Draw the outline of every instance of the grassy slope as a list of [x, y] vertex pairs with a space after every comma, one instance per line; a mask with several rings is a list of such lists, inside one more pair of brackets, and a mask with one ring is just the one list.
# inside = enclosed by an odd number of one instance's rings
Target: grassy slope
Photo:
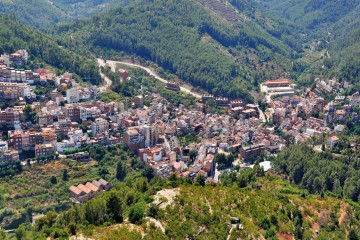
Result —
[[[33, 165], [30, 167], [25, 167], [22, 173], [11, 177], [5, 177], [0, 179], [0, 195], [3, 201], [0, 201], [0, 212], [6, 209], [12, 210], [13, 214], [0, 219], [0, 223], [4, 226], [18, 218], [21, 218], [21, 212], [30, 207], [36, 213], [45, 212], [52, 209], [60, 210], [64, 210], [72, 205], [69, 199], [70, 195], [68, 189], [71, 185], [75, 185], [99, 178], [95, 160], [88, 163], [76, 163], [76, 161], [68, 160], [63, 160], [39, 165]], [[69, 176], [69, 181], [62, 181], [62, 170], [67, 168]], [[52, 184], [50, 181], [51, 176], [56, 176], [57, 180], [57, 184]]]
[[[355, 214], [359, 211], [359, 206], [351, 202], [340, 200], [333, 197], [321, 197], [317, 195], [309, 195], [301, 198], [301, 191], [276, 177], [272, 177], [268, 175], [257, 182], [254, 187], [249, 187], [242, 189], [225, 187], [197, 186], [180, 186], [180, 193], [172, 206], [164, 209], [159, 215], [159, 220], [165, 229], [165, 236], [159, 228], [153, 229], [148, 227], [146, 221], [139, 225], [127, 224], [95, 228], [91, 238], [100, 239], [138, 239], [142, 234], [147, 239], [167, 239], [174, 238], [182, 239], [194, 237], [198, 239], [227, 239], [230, 228], [229, 221], [231, 216], [239, 217], [244, 227], [243, 231], [233, 230], [229, 239], [261, 238], [266, 231], [259, 226], [263, 217], [277, 216], [278, 224], [271, 227], [275, 229], [278, 239], [292, 239], [295, 224], [287, 217], [288, 206], [298, 206], [303, 215], [304, 239], [345, 239], [348, 233], [351, 219], [354, 228], [359, 228], [359, 221], [354, 218]], [[338, 221], [339, 226], [333, 225]], [[318, 230], [319, 234], [314, 233]]]

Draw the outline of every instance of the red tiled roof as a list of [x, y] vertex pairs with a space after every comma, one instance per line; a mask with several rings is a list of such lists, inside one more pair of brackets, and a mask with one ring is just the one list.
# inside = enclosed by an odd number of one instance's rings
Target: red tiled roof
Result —
[[72, 186], [68, 189], [76, 195], [80, 195], [83, 191], [75, 186]]
[[99, 189], [99, 187], [94, 185], [95, 184], [93, 184], [89, 182], [87, 182], [85, 186], [92, 190], [92, 191], [97, 192]]
[[76, 187], [83, 191], [87, 194], [91, 192], [92, 192], [92, 190], [84, 185], [82, 184], [80, 184]]

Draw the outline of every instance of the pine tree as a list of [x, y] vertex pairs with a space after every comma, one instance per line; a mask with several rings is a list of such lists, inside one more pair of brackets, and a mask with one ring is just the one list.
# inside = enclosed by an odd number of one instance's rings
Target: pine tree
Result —
[[126, 176], [126, 170], [124, 165], [120, 162], [118, 162], [116, 170], [116, 178], [119, 180], [123, 180]]
[[109, 215], [114, 221], [118, 222], [122, 222], [123, 218], [122, 215], [123, 211], [122, 207], [122, 203], [120, 199], [116, 194], [115, 192], [111, 192], [111, 193], [106, 203], [108, 217]]

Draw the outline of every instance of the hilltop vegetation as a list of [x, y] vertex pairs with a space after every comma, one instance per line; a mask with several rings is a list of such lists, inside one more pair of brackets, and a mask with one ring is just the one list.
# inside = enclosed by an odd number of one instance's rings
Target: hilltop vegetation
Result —
[[[146, 178], [127, 177], [124, 182], [119, 184], [111, 191], [103, 194], [81, 206], [74, 206], [68, 211], [58, 215], [53, 212], [48, 212], [46, 216], [39, 220], [31, 232], [24, 233], [31, 238], [44, 239], [48, 236], [63, 238], [76, 234], [88, 236], [95, 239], [230, 239], [251, 239], [255, 238], [276, 239], [286, 239], [294, 237], [296, 239], [346, 239], [349, 232], [356, 235], [359, 224], [359, 216], [360, 206], [350, 201], [346, 202], [330, 196], [322, 197], [308, 194], [269, 174], [263, 177], [260, 171], [247, 170], [238, 177], [232, 174], [228, 177], [227, 186], [217, 186], [203, 185], [201, 180], [193, 183], [190, 179], [181, 180], [172, 175], [168, 182], [155, 177], [149, 184]], [[238, 217], [243, 229], [230, 224], [231, 217]], [[244, 175], [247, 179], [245, 185], [240, 184]]]
[[63, 71], [69, 71], [77, 74], [84, 79], [91, 80], [92, 83], [96, 84], [102, 81], [98, 71], [98, 68], [94, 60], [90, 60], [60, 46], [59, 46], [57, 42], [50, 37], [45, 35], [18, 22], [10, 16], [4, 16], [0, 15], [0, 54], [5, 52], [12, 53], [20, 49], [26, 49], [29, 53], [30, 61], [33, 63], [28, 67], [40, 67], [45, 63]]

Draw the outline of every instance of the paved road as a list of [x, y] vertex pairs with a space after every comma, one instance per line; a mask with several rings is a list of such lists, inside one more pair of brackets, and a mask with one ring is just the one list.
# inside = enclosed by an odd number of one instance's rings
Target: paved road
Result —
[[[127, 65], [127, 66], [140, 68], [144, 70], [151, 76], [164, 83], [166, 83], [169, 81], [165, 79], [160, 77], [150, 69], [146, 67], [144, 67], [140, 65], [130, 63], [119, 61], [106, 60], [106, 63], [108, 63], [113, 71], [115, 72], [116, 64], [120, 64]], [[191, 91], [191, 90], [188, 89], [183, 87], [180, 87], [180, 90], [197, 98], [201, 98], [201, 95]], [[101, 59], [97, 59], [98, 62], [100, 66], [105, 66], [105, 64], [104, 60]], [[107, 81], [105, 78], [104, 76], [105, 81]], [[109, 81], [111, 82], [110, 78]]]
[[[101, 77], [103, 78], [105, 82], [103, 83], [105, 83], [101, 88], [100, 86], [100, 91], [103, 92], [112, 85], [112, 81], [106, 76], [101, 72], [101, 68], [99, 69]], [[103, 67], [105, 67], [105, 64], [104, 60], [100, 59], [97, 59], [98, 64]], [[112, 71], [116, 72], [115, 71], [115, 68], [114, 70], [112, 66]]]

